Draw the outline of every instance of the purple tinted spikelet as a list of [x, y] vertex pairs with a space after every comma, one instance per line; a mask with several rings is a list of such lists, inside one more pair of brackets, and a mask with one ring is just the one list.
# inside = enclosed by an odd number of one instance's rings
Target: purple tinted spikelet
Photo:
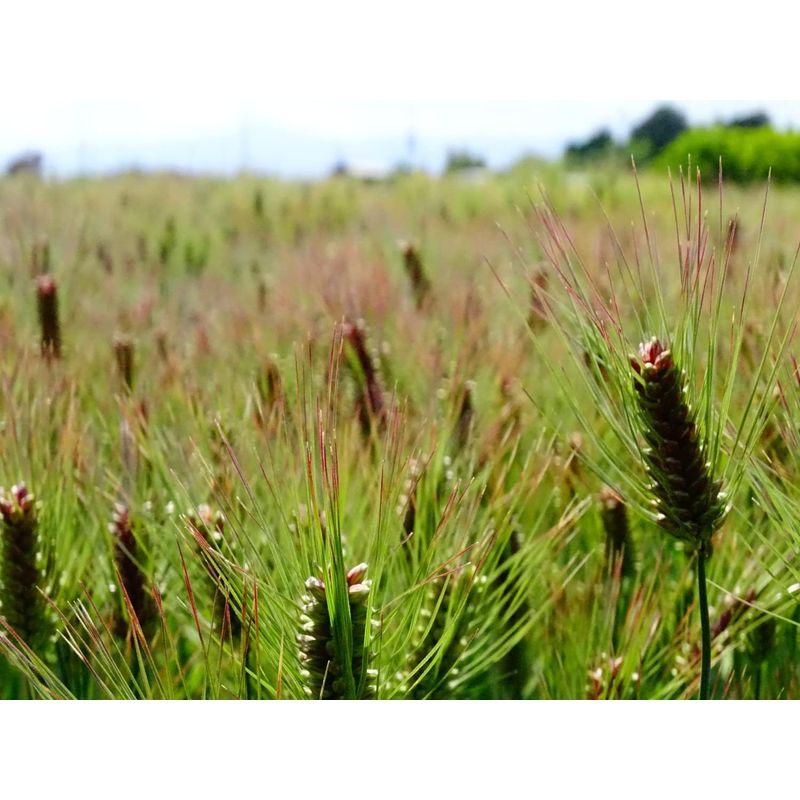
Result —
[[98, 242], [95, 251], [96, 258], [101, 265], [105, 273], [109, 275], [113, 273], [113, 259], [109, 248], [105, 242]]
[[377, 369], [369, 352], [363, 327], [358, 324], [350, 322], [344, 322], [342, 326], [342, 336], [349, 345], [355, 360], [362, 385], [358, 406], [358, 414], [362, 429], [366, 435], [371, 429], [373, 420], [380, 430], [385, 426], [387, 413], [382, 387]]
[[[334, 637], [328, 608], [325, 583], [316, 577], [309, 577], [305, 583], [306, 591], [302, 599], [301, 630], [297, 637], [305, 692], [308, 697], [314, 699], [347, 699], [341, 660]], [[352, 673], [359, 699], [368, 699], [375, 694], [374, 673], [364, 663], [365, 636], [367, 625], [371, 623], [368, 605], [371, 581], [364, 581], [367, 565], [359, 564], [346, 574], [352, 632]]]
[[623, 576], [633, 573], [633, 556], [626, 505], [620, 496], [609, 487], [604, 487], [598, 496], [601, 518], [606, 538], [606, 544], [605, 548], [607, 564], [612, 567], [621, 559], [620, 571]]
[[127, 613], [118, 612], [115, 622], [115, 634], [121, 638], [128, 638], [135, 623], [128, 618], [133, 614], [145, 635], [149, 633], [155, 620], [155, 604], [146, 587], [146, 578], [139, 564], [138, 545], [129, 510], [125, 505], [118, 503], [115, 507], [109, 529], [114, 538], [114, 557], [121, 590], [124, 595], [120, 603]]
[[45, 602], [39, 588], [41, 573], [37, 565], [38, 536], [37, 531], [37, 518], [33, 495], [29, 493], [24, 484], [13, 486], [9, 494], [0, 489], [0, 514], [2, 518], [2, 535], [0, 539], [0, 551], [2, 555], [0, 570], [2, 607], [0, 613], [15, 632], [33, 649], [38, 648], [46, 634]]
[[37, 280], [37, 304], [40, 327], [40, 338], [42, 355], [46, 358], [58, 359], [61, 355], [61, 332], [59, 314], [57, 285], [53, 277], [49, 275], [42, 275]]
[[135, 353], [133, 341], [128, 336], [117, 335], [114, 339], [113, 346], [116, 365], [118, 374], [125, 391], [129, 393], [133, 390], [134, 376], [134, 357]]
[[267, 409], [271, 409], [278, 405], [283, 403], [283, 388], [281, 374], [277, 364], [272, 360], [267, 360], [257, 375], [257, 385], [260, 399]]
[[714, 479], [706, 458], [706, 445], [702, 440], [690, 408], [685, 398], [684, 377], [674, 362], [670, 350], [654, 338], [640, 346], [638, 357], [630, 360], [636, 376], [634, 384], [642, 419], [642, 433], [646, 443], [644, 456], [660, 524], [670, 534], [686, 542], [704, 557], [710, 556], [712, 535], [720, 524], [725, 513], [725, 504], [720, 482]]
[[711, 635], [713, 640], [724, 634], [732, 625], [747, 612], [748, 608], [754, 604], [757, 599], [757, 593], [755, 589], [751, 589], [745, 594], [744, 598], [740, 598], [729, 595], [723, 600], [723, 609], [711, 627]]
[[401, 243], [401, 247], [404, 263], [405, 270], [412, 288], [417, 308], [421, 308], [424, 304], [431, 290], [431, 285], [426, 273], [419, 253], [412, 243]]
[[464, 451], [470, 439], [474, 424], [475, 411], [473, 399], [474, 381], [465, 381], [462, 389], [453, 435], [453, 447], [456, 453]]

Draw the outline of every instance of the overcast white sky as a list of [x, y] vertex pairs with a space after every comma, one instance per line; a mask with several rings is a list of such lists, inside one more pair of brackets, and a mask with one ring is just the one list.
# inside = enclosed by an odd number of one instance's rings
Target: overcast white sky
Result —
[[291, 174], [318, 174], [339, 158], [386, 166], [410, 154], [420, 163], [436, 167], [448, 146], [470, 146], [502, 165], [525, 149], [552, 156], [567, 141], [607, 124], [620, 135], [659, 101], [672, 100], [696, 123], [755, 108], [766, 108], [780, 126], [800, 125], [800, 93], [795, 86], [795, 25], [786, 4], [765, 0], [740, 13], [730, 5], [669, 0], [649, 13], [641, 2], [580, 3], [570, 0], [544, 7], [501, 0], [473, 4], [411, 0], [395, 4], [346, 0], [324, 3], [162, 2], [115, 3], [81, 0], [65, 3], [7, 0], [0, 8], [0, 161], [29, 146], [43, 150], [51, 170], [111, 169], [134, 165], [224, 171], [247, 167]]

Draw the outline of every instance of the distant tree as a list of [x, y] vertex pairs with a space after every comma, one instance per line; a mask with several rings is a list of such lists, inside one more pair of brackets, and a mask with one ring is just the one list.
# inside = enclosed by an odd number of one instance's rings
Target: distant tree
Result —
[[347, 176], [350, 172], [347, 162], [343, 159], [338, 159], [334, 164], [331, 170], [331, 177], [338, 177]]
[[678, 110], [670, 106], [665, 105], [658, 108], [631, 131], [631, 141], [635, 143], [642, 143], [646, 145], [646, 150], [649, 155], [656, 155], [688, 128], [685, 116]]
[[391, 170], [391, 176], [395, 177], [411, 175], [416, 170], [410, 161], [403, 159], [399, 160]]
[[466, 150], [453, 150], [448, 153], [445, 169], [445, 173], [452, 173], [464, 170], [486, 168], [486, 162], [483, 157], [472, 153]]
[[609, 129], [601, 129], [584, 141], [573, 142], [568, 144], [565, 153], [567, 160], [578, 162], [590, 160], [607, 155], [613, 148], [613, 139]]
[[775, 183], [800, 183], [800, 133], [775, 131], [772, 127], [744, 128], [718, 125], [710, 128], [693, 128], [674, 141], [654, 160], [657, 167], [665, 169], [670, 166], [674, 171], [679, 165], [685, 165], [690, 155], [692, 166], [699, 169], [703, 180], [717, 182], [720, 159], [725, 181], [744, 183], [766, 180], [769, 174]]
[[771, 120], [767, 113], [762, 111], [756, 111], [743, 116], [733, 118], [727, 123], [726, 127], [733, 128], [755, 128], [771, 126]]
[[42, 175], [43, 158], [41, 153], [33, 151], [20, 154], [11, 160], [7, 165], [7, 175], [26, 174], [34, 175], [38, 177]]

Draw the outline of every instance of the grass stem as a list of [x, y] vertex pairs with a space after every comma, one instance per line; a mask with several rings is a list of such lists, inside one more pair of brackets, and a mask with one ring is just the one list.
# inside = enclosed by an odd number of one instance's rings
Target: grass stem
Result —
[[705, 556], [701, 551], [698, 555], [697, 565], [698, 592], [702, 634], [701, 649], [701, 678], [699, 700], [705, 700], [709, 699], [711, 661], [711, 639], [705, 569]]

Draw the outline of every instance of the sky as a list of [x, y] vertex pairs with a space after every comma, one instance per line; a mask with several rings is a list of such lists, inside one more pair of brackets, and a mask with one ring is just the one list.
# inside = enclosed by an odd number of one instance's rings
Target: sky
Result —
[[791, 25], [776, 24], [780, 4], [762, 0], [758, 13], [739, 17], [726, 6], [673, 0], [656, 25], [642, 14], [642, 4], [615, 0], [585, 5], [572, 0], [541, 6], [499, 0], [479, 4], [408, 0], [402, 4], [340, 0], [336, 3], [152, 2], [76, 0], [68, 3], [11, 0], [0, 13], [0, 166], [23, 149], [42, 150], [48, 171], [60, 174], [112, 171], [132, 167], [227, 173], [244, 169], [307, 178], [325, 173], [340, 159], [366, 167], [387, 168], [404, 159], [431, 170], [440, 167], [449, 148], [465, 147], [484, 155], [492, 166], [504, 166], [525, 152], [555, 157], [567, 142], [607, 125], [620, 138], [658, 103], [671, 100], [697, 124], [755, 109], [766, 109], [779, 127], [800, 127], [800, 101], [790, 79], [794, 73]]

